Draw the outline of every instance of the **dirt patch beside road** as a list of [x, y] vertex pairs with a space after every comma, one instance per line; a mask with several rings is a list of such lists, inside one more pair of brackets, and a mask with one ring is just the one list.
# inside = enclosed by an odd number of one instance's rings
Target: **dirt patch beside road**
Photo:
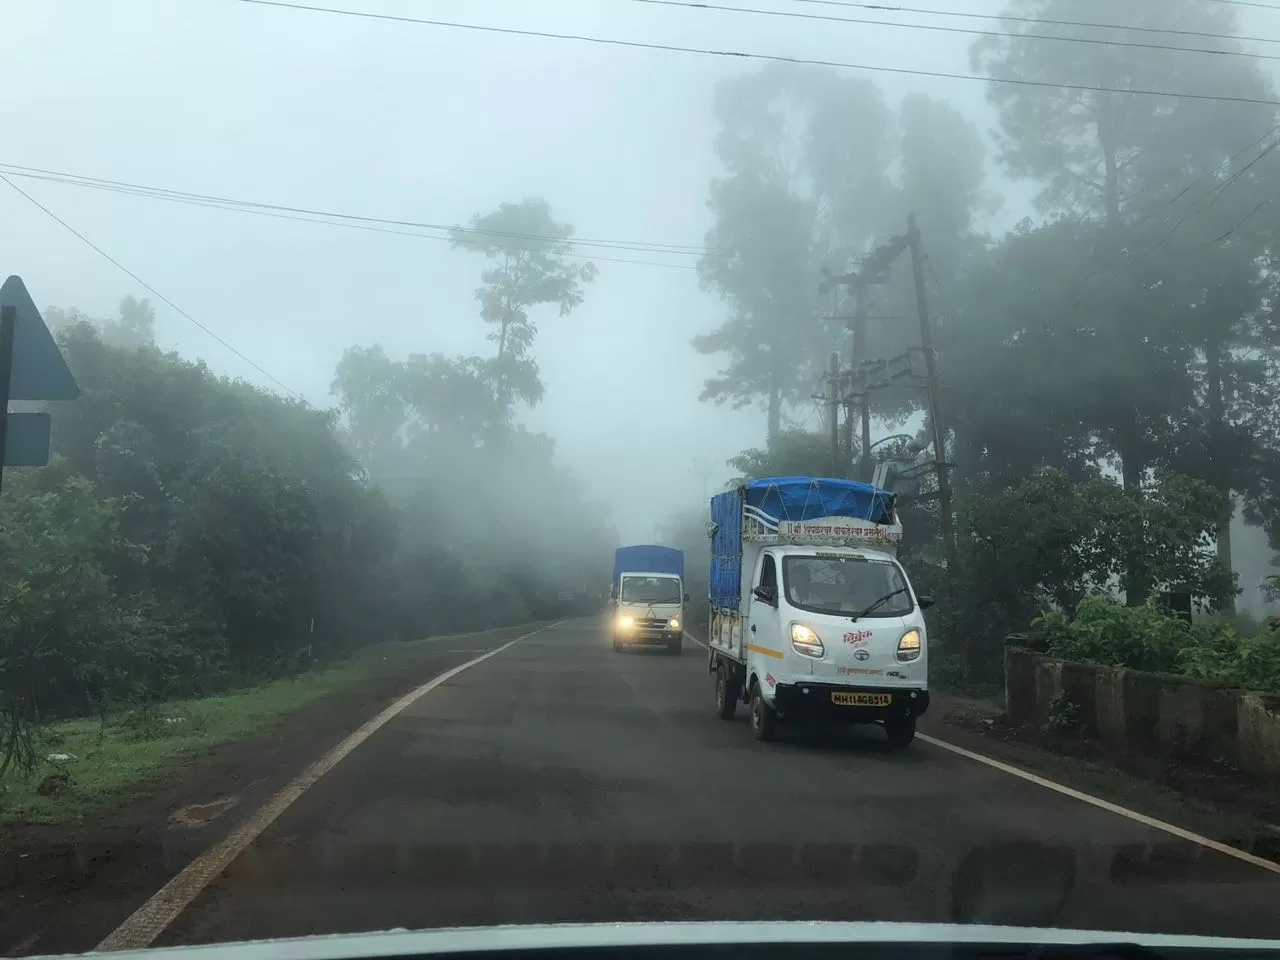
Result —
[[84, 809], [79, 823], [9, 823], [0, 829], [0, 956], [87, 951], [192, 859], [226, 834], [247, 812], [256, 808], [337, 742], [396, 698], [436, 675], [534, 629], [527, 625], [472, 634], [366, 648], [359, 656], [370, 659], [369, 669], [353, 674], [351, 681], [282, 715], [267, 728], [172, 760], [141, 783], [98, 797]]

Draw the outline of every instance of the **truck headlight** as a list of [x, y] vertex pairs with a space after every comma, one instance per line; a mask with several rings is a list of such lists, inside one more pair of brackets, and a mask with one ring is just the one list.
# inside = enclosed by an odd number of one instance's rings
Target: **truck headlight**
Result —
[[672, 617], [668, 622], [668, 627], [672, 629], [680, 629], [680, 621], [678, 617]]
[[634, 626], [634, 617], [629, 615], [620, 615], [617, 620], [617, 627], [624, 629], [628, 629]]
[[915, 660], [920, 656], [922, 644], [922, 638], [919, 630], [914, 628], [905, 632], [899, 640], [896, 653], [898, 661], [903, 662]]
[[816, 633], [809, 627], [800, 623], [792, 623], [790, 627], [791, 642], [794, 650], [803, 655], [817, 659], [821, 659], [825, 654], [824, 645]]

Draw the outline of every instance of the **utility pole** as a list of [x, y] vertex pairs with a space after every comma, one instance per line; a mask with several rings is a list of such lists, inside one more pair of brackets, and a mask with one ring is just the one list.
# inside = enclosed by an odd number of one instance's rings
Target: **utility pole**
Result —
[[920, 327], [921, 343], [925, 357], [930, 416], [939, 489], [940, 523], [946, 556], [949, 564], [954, 561], [955, 545], [952, 523], [952, 509], [944, 425], [940, 413], [940, 385], [935, 354], [932, 341], [924, 276], [920, 234], [914, 213], [907, 218], [907, 239], [911, 255], [913, 276]]
[[839, 358], [838, 353], [832, 352], [830, 356], [830, 371], [828, 375], [829, 393], [828, 403], [829, 413], [831, 471], [830, 476], [835, 477], [840, 477], [840, 445], [838, 412], [840, 403], [840, 381]]
[[0, 397], [4, 405], [0, 413], [0, 486], [2, 486], [3, 468], [6, 460], [8, 424], [9, 420], [8, 406], [11, 389], [11, 375], [13, 364], [13, 349], [17, 314], [16, 307], [12, 305], [4, 305], [0, 310]]
[[[867, 321], [866, 304], [867, 282], [861, 275], [854, 288], [855, 294], [855, 304], [853, 324], [853, 354], [858, 363], [864, 364], [867, 360]], [[861, 449], [857, 474], [858, 478], [866, 483], [871, 481], [871, 450], [869, 392], [866, 386], [865, 379], [860, 404], [861, 430]], [[850, 441], [850, 453], [852, 459], [852, 445]]]
[[707, 489], [708, 483], [708, 477], [712, 463], [708, 460], [704, 458], [694, 461], [693, 466], [701, 478], [702, 502], [704, 508], [708, 501]]
[[849, 321], [853, 337], [853, 355], [850, 368], [850, 397], [845, 429], [845, 447], [850, 465], [853, 461], [853, 407], [855, 403], [859, 406], [861, 426], [861, 451], [856, 472], [859, 479], [870, 481], [870, 423], [869, 390], [867, 386], [867, 317], [866, 307], [867, 289], [870, 285], [887, 283], [888, 271], [894, 259], [907, 248], [907, 237], [897, 237], [881, 245], [863, 258], [859, 268], [843, 275], [833, 276], [824, 269], [824, 278], [819, 287], [819, 293], [840, 286], [853, 288], [855, 302], [854, 315], [847, 317], [832, 317]]

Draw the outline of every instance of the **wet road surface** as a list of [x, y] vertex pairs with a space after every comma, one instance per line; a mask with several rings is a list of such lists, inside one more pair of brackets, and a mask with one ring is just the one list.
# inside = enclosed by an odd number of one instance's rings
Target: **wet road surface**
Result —
[[703, 919], [816, 919], [1015, 923], [1105, 929], [1280, 937], [1280, 876], [918, 741], [904, 752], [893, 751], [878, 728], [808, 731], [767, 746], [753, 741], [744, 712], [728, 724], [716, 718], [704, 648], [688, 640], [680, 658], [649, 650], [614, 653], [598, 620], [574, 620], [534, 635], [448, 681], [389, 722], [296, 801], [171, 924], [157, 943], [177, 944], [391, 928], [538, 922]]

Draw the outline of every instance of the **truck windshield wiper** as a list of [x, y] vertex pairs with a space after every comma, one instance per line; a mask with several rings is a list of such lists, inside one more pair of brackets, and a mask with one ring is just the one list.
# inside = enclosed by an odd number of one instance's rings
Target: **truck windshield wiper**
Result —
[[851, 620], [855, 622], [862, 617], [872, 612], [880, 607], [891, 599], [906, 592], [906, 588], [902, 587], [885, 594], [859, 612], [851, 616]]

